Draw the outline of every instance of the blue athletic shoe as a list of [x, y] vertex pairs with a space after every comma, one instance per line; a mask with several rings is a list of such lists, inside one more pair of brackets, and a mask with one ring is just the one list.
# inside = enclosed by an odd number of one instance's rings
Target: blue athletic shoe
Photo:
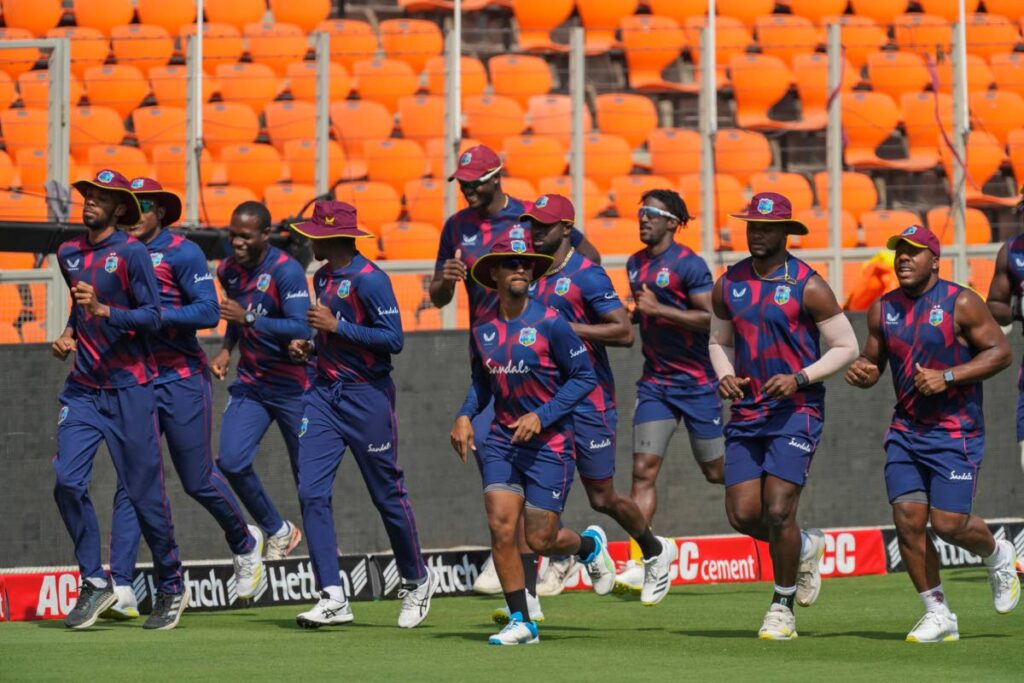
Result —
[[607, 541], [606, 534], [600, 526], [591, 525], [580, 536], [585, 537], [592, 537], [595, 541], [596, 548], [589, 557], [584, 560], [584, 564], [591, 581], [595, 593], [599, 595], [606, 595], [612, 591], [615, 581], [615, 565], [607, 550]]
[[489, 637], [489, 644], [503, 646], [529, 644], [539, 644], [539, 636], [536, 624], [532, 621], [523, 621], [521, 612], [515, 612], [510, 615], [507, 625], [498, 633]]

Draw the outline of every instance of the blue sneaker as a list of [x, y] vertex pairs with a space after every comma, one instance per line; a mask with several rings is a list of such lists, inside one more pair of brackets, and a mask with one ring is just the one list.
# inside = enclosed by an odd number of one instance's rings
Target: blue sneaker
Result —
[[498, 633], [489, 637], [489, 644], [505, 646], [511, 645], [534, 644], [539, 643], [539, 636], [536, 624], [532, 621], [523, 621], [521, 612], [515, 612], [510, 615], [507, 625]]
[[580, 535], [584, 537], [592, 537], [595, 541], [596, 547], [591, 556], [584, 560], [584, 564], [592, 584], [594, 592], [599, 595], [605, 595], [611, 592], [615, 583], [615, 565], [607, 550], [607, 539], [605, 533], [601, 527], [596, 525], [591, 525]]

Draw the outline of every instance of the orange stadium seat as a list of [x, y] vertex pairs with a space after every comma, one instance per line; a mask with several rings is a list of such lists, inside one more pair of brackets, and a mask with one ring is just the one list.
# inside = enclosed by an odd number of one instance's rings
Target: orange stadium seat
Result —
[[[951, 23], [957, 21], [959, 17], [959, 0], [917, 0], [921, 7], [921, 11], [926, 14], [935, 15], [943, 18]], [[965, 12], [969, 14], [977, 11], [980, 0], [963, 0]]]
[[686, 92], [696, 92], [697, 85], [666, 81], [662, 77], [662, 72], [681, 57], [681, 53], [688, 43], [686, 33], [673, 18], [647, 15], [634, 15], [623, 18], [620, 25], [623, 45], [627, 65], [630, 88], [637, 90], [664, 90]]
[[516, 100], [522, 107], [527, 107], [532, 96], [548, 94], [553, 86], [553, 78], [547, 61], [541, 57], [532, 55], [520, 55], [503, 54], [493, 56], [488, 63], [494, 95], [509, 97]]
[[206, 186], [201, 188], [202, 200], [200, 204], [200, 217], [203, 222], [212, 227], [226, 227], [230, 222], [231, 214], [240, 203], [247, 201], [258, 201], [259, 197], [249, 188], [233, 186]]
[[870, 17], [854, 15], [832, 15], [823, 19], [823, 24], [837, 23], [841, 24], [841, 35], [845, 56], [858, 71], [866, 65], [868, 55], [883, 48], [888, 42], [888, 37], [885, 28], [878, 25]]
[[715, 144], [715, 167], [717, 172], [732, 175], [745, 185], [749, 185], [749, 179], [752, 174], [766, 170], [772, 163], [772, 150], [765, 136], [757, 132], [734, 129], [721, 129], [718, 133]]
[[1024, 129], [1019, 129], [1010, 133], [1008, 137], [1008, 148], [1011, 167], [1018, 184], [1024, 184]]
[[90, 104], [108, 106], [114, 109], [125, 119], [146, 97], [150, 90], [148, 82], [138, 68], [130, 65], [104, 65], [89, 67], [85, 72], [83, 82]]
[[968, 15], [966, 25], [967, 52], [979, 56], [991, 63], [992, 58], [997, 55], [1012, 52], [1017, 44], [1021, 42], [1019, 30], [1010, 20], [1005, 17], [992, 14], [983, 14], [975, 13]]
[[584, 155], [587, 178], [597, 184], [602, 190], [607, 191], [613, 178], [630, 173], [633, 168], [632, 152], [628, 142], [622, 138], [611, 134], [591, 132], [584, 136]]
[[1001, 91], [1011, 91], [1024, 96], [1024, 54], [1018, 53], [1008, 53], [991, 56], [991, 68], [997, 88]]
[[658, 124], [658, 116], [654, 101], [643, 95], [624, 93], [605, 93], [597, 96], [595, 103], [598, 129], [602, 132], [621, 136], [634, 148], [641, 146]]
[[161, 26], [173, 35], [178, 35], [182, 27], [194, 23], [196, 16], [196, 0], [177, 0], [171, 3], [164, 0], [136, 0], [136, 10], [141, 23]]
[[445, 100], [442, 96], [430, 95], [416, 95], [402, 98], [398, 101], [398, 118], [403, 137], [416, 141], [422, 144], [429, 138], [443, 137], [444, 133], [445, 111]]
[[[9, 108], [18, 98], [18, 94], [15, 87], [14, 81], [7, 72], [0, 71], [0, 109]], [[46, 102], [41, 106], [46, 107]]]
[[512, 7], [515, 18], [519, 28], [518, 43], [520, 50], [526, 52], [567, 52], [569, 46], [553, 42], [550, 33], [569, 18], [574, 8], [574, 0], [514, 0]]
[[617, 218], [594, 218], [586, 222], [586, 237], [603, 256], [618, 255], [629, 255], [644, 247], [639, 240], [637, 220], [634, 216], [637, 206], [633, 206], [629, 217]]
[[305, 0], [298, 2], [291, 0], [269, 0], [269, 6], [275, 21], [293, 24], [298, 26], [306, 33], [314, 32], [320, 22], [326, 20], [330, 13], [332, 4], [330, 0]]
[[[445, 172], [445, 156], [446, 150], [443, 138], [432, 138], [425, 141], [424, 148], [426, 153], [429, 172], [432, 177], [439, 179], [446, 179], [449, 174]], [[482, 143], [478, 140], [470, 137], [465, 137], [459, 140], [459, 155], [469, 149]]]
[[791, 65], [795, 55], [814, 52], [824, 39], [822, 34], [808, 18], [798, 16], [779, 14], [770, 14], [757, 17], [755, 24], [758, 37], [758, 42], [763, 53], [781, 58], [787, 65]]
[[[313, 185], [315, 181], [315, 166], [320, 154], [313, 139], [297, 139], [286, 142], [283, 147], [283, 159], [287, 164], [290, 171], [289, 176], [292, 183]], [[349, 179], [353, 176], [347, 173], [348, 166], [345, 153], [340, 144], [334, 140], [327, 140], [328, 182], [332, 183], [337, 180], [343, 178]]]
[[16, 28], [28, 30], [35, 37], [43, 37], [47, 30], [57, 26], [63, 14], [62, 0], [4, 0], [3, 5], [3, 17], [5, 25], [10, 28]]
[[331, 19], [320, 22], [316, 27], [316, 31], [331, 33], [331, 60], [341, 62], [351, 73], [356, 62], [374, 58], [377, 54], [379, 47], [378, 37], [368, 22], [349, 19]]
[[[715, 205], [715, 221], [720, 225], [726, 224], [729, 213], [735, 213], [743, 209], [747, 204], [744, 187], [735, 177], [725, 174], [717, 173], [714, 177]], [[686, 204], [688, 211], [692, 216], [700, 217], [702, 205], [701, 178], [699, 173], [690, 173], [680, 177], [677, 187]]]
[[[801, 104], [801, 118], [798, 123], [790, 124], [790, 128], [797, 128], [803, 130], [820, 130], [826, 126], [828, 117], [827, 106], [830, 94], [828, 86], [828, 56], [822, 53], [812, 53], [794, 56], [792, 74]], [[839, 89], [843, 93], [850, 92], [859, 80], [859, 75], [849, 61], [844, 60], [844, 69]]]
[[0, 270], [9, 270], [34, 269], [35, 255], [30, 253], [14, 252], [0, 252]]
[[881, 25], [887, 25], [892, 23], [895, 17], [905, 11], [909, 0], [850, 0], [853, 14], [866, 17]]
[[949, 22], [940, 16], [914, 13], [897, 15], [893, 21], [894, 40], [899, 49], [919, 53], [928, 53], [934, 57], [940, 53], [946, 55], [950, 54], [952, 38], [952, 28]]
[[790, 10], [793, 15], [806, 18], [816, 25], [824, 25], [828, 17], [842, 15], [846, 8], [849, 0], [789, 0]]
[[[725, 71], [725, 67], [734, 54], [743, 54], [754, 41], [750, 29], [739, 19], [728, 16], [719, 16], [716, 21], [715, 37], [716, 57], [718, 68], [717, 83], [719, 87], [728, 84]], [[688, 43], [691, 47], [691, 54], [695, 67], [700, 66], [700, 30], [706, 28], [707, 19], [703, 16], [689, 18], [686, 22], [685, 27]]]
[[664, 189], [674, 187], [667, 177], [657, 175], [624, 175], [613, 179], [611, 191], [614, 206], [620, 217], [634, 217], [641, 200], [641, 196], [650, 189]]
[[399, 195], [392, 186], [386, 183], [374, 182], [357, 182], [353, 183], [344, 183], [338, 186], [335, 193], [337, 198], [358, 207], [358, 217], [361, 224], [365, 224], [375, 235], [379, 235], [380, 227], [383, 223], [398, 220], [401, 210], [401, 204]]
[[[330, 113], [334, 135], [342, 147], [348, 160], [353, 163], [360, 162], [365, 163], [364, 144], [370, 140], [390, 138], [394, 126], [394, 118], [384, 105], [376, 102], [349, 100], [330, 104]], [[362, 170], [365, 175], [365, 165]]]
[[760, 17], [771, 14], [775, 5], [774, 0], [718, 0], [716, 6], [719, 15], [740, 20], [748, 27], [753, 27]]
[[969, 277], [968, 285], [974, 290], [983, 294], [988, 292], [994, 275], [995, 267], [995, 263], [993, 259], [987, 257], [983, 258], [974, 258], [968, 259]]
[[[316, 63], [312, 61], [297, 61], [289, 64], [286, 69], [286, 76], [292, 96], [295, 100], [306, 101], [316, 101]], [[337, 62], [330, 62], [328, 69], [328, 75], [329, 101], [345, 100], [352, 90], [353, 81], [345, 67]]]
[[[953, 112], [952, 96], [944, 93], [918, 92], [904, 94], [900, 100], [903, 121], [906, 134], [909, 156], [932, 167], [938, 164], [940, 139], [943, 130], [951, 137], [953, 126], [952, 120]], [[935, 120], [937, 110], [939, 119]]]
[[585, 50], [588, 55], [595, 55], [604, 54], [613, 49], [621, 49], [621, 44], [615, 39], [615, 31], [624, 17], [635, 15], [640, 0], [576, 0], [577, 9], [582, 24], [585, 30]]
[[564, 174], [567, 162], [566, 147], [556, 138], [535, 135], [531, 136], [511, 136], [505, 139], [503, 147], [504, 155], [504, 165], [509, 175], [526, 179], [535, 184], [541, 177]]
[[145, 152], [150, 153], [155, 146], [161, 144], [175, 144], [184, 145], [186, 141], [186, 112], [184, 108], [178, 107], [156, 106], [138, 108], [132, 113], [131, 118], [137, 143]]
[[5, 220], [16, 221], [45, 221], [48, 217], [48, 212], [45, 197], [30, 195], [12, 191], [0, 190], [0, 215], [4, 216]]
[[684, 25], [685, 21], [691, 17], [704, 16], [708, 13], [708, 0], [647, 0], [652, 15], [665, 16], [672, 18], [680, 25]]
[[267, 64], [235, 62], [218, 64], [215, 71], [222, 100], [226, 102], [241, 103], [251, 108], [257, 115], [277, 97], [281, 89], [281, 80]]
[[[41, 194], [45, 192], [45, 185], [48, 173], [48, 156], [45, 148], [36, 148], [24, 147], [18, 149], [14, 154], [17, 169], [20, 180], [19, 186], [26, 192]], [[69, 161], [69, 179], [73, 180], [85, 174], [80, 174], [72, 157]]]
[[131, 178], [150, 175], [151, 166], [144, 153], [139, 148], [120, 145], [94, 145], [88, 149], [85, 158], [81, 160], [88, 170], [90, 176], [105, 168], [118, 169], [126, 178]]
[[[173, 65], [164, 67], [151, 68], [148, 73], [150, 88], [155, 99], [161, 105], [183, 107], [187, 104], [187, 67], [179, 65]], [[213, 78], [205, 77], [202, 82], [203, 96], [203, 102], [208, 102], [213, 94], [219, 90], [219, 85]]]
[[111, 31], [111, 46], [117, 62], [134, 66], [144, 73], [150, 68], [167, 65], [174, 52], [174, 40], [165, 28], [156, 25], [136, 24], [127, 24], [113, 27]]
[[[183, 188], [186, 184], [186, 148], [184, 144], [174, 143], [162, 143], [154, 146], [150, 153], [154, 176], [163, 186]], [[209, 150], [203, 149], [200, 159], [201, 175], [204, 181], [208, 180], [214, 165], [213, 158]]]
[[969, 94], [969, 108], [971, 115], [975, 120], [975, 129], [980, 128], [994, 135], [1001, 144], [1006, 145], [1009, 133], [1013, 130], [1024, 128], [1024, 97], [1014, 92], [992, 91], [976, 91]]
[[282, 158], [277, 149], [269, 144], [228, 145], [221, 150], [220, 159], [223, 164], [228, 184], [249, 188], [259, 196], [263, 196], [265, 188], [280, 181], [283, 174]]
[[70, 140], [70, 151], [77, 158], [83, 158], [89, 147], [97, 144], [110, 145], [120, 145], [125, 135], [123, 120], [117, 112], [108, 107], [79, 106], [70, 108], [69, 134]]
[[883, 159], [876, 152], [876, 148], [884, 142], [896, 128], [901, 119], [901, 113], [891, 97], [883, 93], [858, 91], [844, 95], [841, 102], [844, 127], [847, 143], [844, 150], [846, 164], [854, 169], [859, 168], [871, 169], [890, 168], [908, 171], [916, 171], [925, 170], [934, 166], [934, 160], [929, 158]]
[[[226, 23], [207, 22], [203, 24], [203, 68], [206, 74], [213, 74], [219, 64], [238, 62], [242, 55], [244, 46], [241, 31], [233, 25]], [[187, 42], [189, 37], [195, 35], [196, 29], [196, 24], [189, 24], [182, 27], [180, 35], [182, 52], [187, 54]]]
[[[812, 207], [794, 212], [794, 217], [808, 226], [809, 234], [804, 236], [794, 236], [791, 240], [791, 246], [795, 248], [813, 249], [830, 247], [831, 241], [828, 211]], [[841, 214], [841, 224], [842, 248], [848, 248], [856, 247], [858, 242], [857, 222], [849, 211], [843, 210]]]
[[247, 24], [262, 22], [266, 12], [265, 0], [205, 0], [204, 5], [206, 17], [209, 22], [229, 24], [240, 30], [244, 29]]
[[814, 205], [814, 194], [808, 181], [802, 174], [783, 172], [769, 172], [756, 173], [751, 175], [749, 183], [752, 194], [764, 192], [775, 192], [789, 198], [794, 211], [809, 209]]
[[8, 153], [14, 153], [23, 148], [47, 148], [48, 142], [48, 114], [46, 109], [35, 109], [22, 108], [18, 109], [7, 109], [0, 111], [0, 131], [3, 135], [4, 143]]
[[276, 101], [268, 103], [263, 112], [267, 134], [271, 143], [281, 151], [288, 140], [315, 138], [316, 132], [316, 105], [310, 102], [298, 101]]
[[[927, 227], [940, 239], [940, 243], [945, 246], [952, 246], [955, 242], [954, 220], [951, 207], [941, 206], [928, 210], [925, 216]], [[992, 231], [988, 220], [983, 211], [976, 208], [966, 207], [965, 212], [965, 238], [966, 244], [987, 244], [992, 242]]]
[[[866, 174], [850, 171], [843, 171], [841, 178], [841, 195], [842, 207], [844, 211], [849, 211], [858, 221], [863, 213], [875, 209], [879, 202], [878, 190], [872, 178]], [[814, 184], [819, 205], [823, 209], [827, 210], [829, 206], [828, 195], [828, 171], [821, 171], [814, 175]]]
[[113, 27], [131, 23], [135, 11], [132, 0], [72, 0], [76, 26], [94, 28], [109, 36]]
[[[968, 206], [1015, 206], [1018, 197], [1003, 197], [986, 194], [983, 189], [988, 180], [998, 171], [1006, 156], [1004, 147], [994, 135], [983, 130], [977, 129], [970, 132], [966, 146], [966, 173], [964, 193]], [[954, 162], [951, 149], [943, 144], [939, 149], [942, 163], [949, 183], [952, 184]]]
[[442, 225], [445, 219], [444, 200], [446, 185], [445, 179], [419, 178], [407, 182], [404, 188], [405, 207], [410, 220], [429, 223], [435, 225]]
[[529, 201], [538, 196], [536, 188], [536, 184], [533, 179], [528, 179], [509, 176], [502, 177], [502, 186], [505, 193], [509, 196], [519, 198], [525, 201]]
[[418, 19], [399, 18], [381, 21], [379, 27], [381, 44], [387, 58], [404, 62], [410, 66], [415, 74], [422, 73], [429, 58], [442, 54], [444, 41], [440, 28], [433, 21]]
[[985, 0], [985, 7], [987, 12], [991, 15], [998, 15], [1006, 17], [1013, 21], [1024, 18], [1024, 7], [1020, 4], [1019, 0]]
[[[983, 58], [973, 54], [968, 54], [966, 60], [968, 92], [986, 91], [995, 80], [992, 71]], [[952, 60], [947, 59], [939, 63], [936, 67], [940, 91], [946, 93], [952, 93], [953, 88], [952, 73]]]
[[874, 91], [884, 93], [897, 100], [905, 93], [915, 93], [923, 90], [932, 83], [931, 75], [923, 57], [911, 52], [879, 51], [868, 55], [867, 61], [870, 80]]
[[910, 225], [921, 225], [921, 219], [916, 213], [903, 210], [883, 210], [866, 211], [861, 217], [861, 226], [864, 232], [864, 240], [865, 246], [876, 248], [884, 248], [888, 237], [897, 234]]
[[214, 154], [218, 154], [222, 148], [234, 144], [246, 144], [254, 141], [259, 131], [259, 121], [252, 109], [244, 104], [227, 102], [206, 103], [203, 107], [203, 117], [204, 143]]
[[[462, 56], [460, 60], [461, 94], [463, 101], [468, 96], [483, 94], [488, 83], [487, 72], [480, 60], [470, 56]], [[425, 68], [428, 93], [434, 95], [443, 95], [447, 92], [446, 79], [447, 68], [444, 56], [436, 56], [428, 59]]]
[[[17, 180], [18, 169], [11, 157], [5, 152], [0, 152], [0, 188], [8, 188], [16, 185], [15, 181]], [[7, 268], [12, 268], [15, 266], [5, 265], [3, 256], [3, 252], [0, 252], [0, 270]]]
[[[40, 57], [39, 50], [34, 48], [7, 48], [0, 52], [0, 71], [4, 71], [13, 79], [18, 78], [22, 73], [32, 70]], [[33, 38], [32, 33], [26, 29], [20, 28], [0, 28], [0, 41], [17, 40], [29, 40]], [[75, 52], [72, 45], [72, 56]]]
[[[49, 70], [26, 71], [17, 77], [17, 87], [20, 98], [24, 107], [47, 109], [49, 100]], [[81, 98], [84, 89], [79, 79], [72, 74], [70, 78], [70, 106], [75, 106]]]
[[786, 64], [781, 58], [770, 55], [744, 54], [735, 54], [729, 60], [730, 80], [733, 86], [736, 108], [735, 112], [737, 125], [742, 128], [771, 130], [789, 128], [791, 123], [770, 118], [769, 113], [770, 109], [786, 96], [793, 81], [793, 76]]
[[356, 62], [353, 68], [357, 90], [361, 99], [379, 102], [387, 107], [390, 112], [395, 112], [397, 108], [397, 101], [402, 97], [415, 94], [419, 88], [419, 79], [410, 66], [404, 62], [382, 58]]
[[[396, 273], [390, 275], [399, 309], [403, 328], [407, 332], [413, 330], [418, 331], [441, 330], [441, 310], [434, 307], [429, 298], [429, 285], [432, 274]], [[460, 328], [468, 327], [468, 311], [465, 295], [456, 298], [456, 304]], [[360, 244], [371, 240], [359, 240]], [[434, 3], [442, 0], [429, 0]]]
[[423, 177], [427, 171], [427, 158], [422, 148], [415, 140], [399, 139], [370, 140], [365, 146], [367, 169], [367, 175], [370, 181], [383, 182], [391, 185], [399, 196], [403, 191], [407, 181]]
[[[539, 95], [530, 98], [528, 106], [528, 114], [530, 121], [530, 127], [533, 133], [557, 138], [568, 148], [573, 130], [573, 119], [571, 98], [567, 95]], [[583, 115], [584, 121], [584, 133], [591, 131], [593, 124], [589, 109], [584, 109]]]
[[314, 186], [310, 185], [289, 183], [290, 184], [273, 184], [266, 187], [263, 193], [263, 201], [276, 221], [291, 216], [295, 216], [304, 205], [316, 195]]
[[271, 24], [259, 23], [247, 24], [243, 30], [243, 34], [248, 44], [247, 50], [254, 63], [264, 64], [272, 68], [278, 76], [284, 76], [290, 63], [304, 59], [309, 49], [308, 39], [304, 31], [296, 25], [276, 22]]
[[677, 128], [658, 128], [651, 131], [646, 143], [650, 154], [651, 169], [654, 174], [672, 178], [691, 173], [697, 173], [700, 169], [700, 160], [701, 138], [697, 130]]
[[414, 221], [399, 221], [382, 223], [379, 235], [383, 253], [389, 260], [432, 260], [436, 257], [440, 235], [439, 228], [433, 223]]
[[[609, 207], [608, 192], [603, 192], [591, 178], [584, 177], [584, 206], [576, 206], [577, 216], [581, 215], [587, 218], [595, 217]], [[572, 176], [562, 175], [560, 176], [549, 176], [539, 179], [537, 185], [538, 195], [547, 194], [560, 194], [567, 197], [573, 198]]]
[[497, 150], [503, 146], [506, 139], [521, 134], [525, 127], [525, 115], [521, 106], [513, 98], [491, 95], [483, 95], [465, 98], [463, 107], [466, 132], [471, 136], [478, 139], [484, 144]]

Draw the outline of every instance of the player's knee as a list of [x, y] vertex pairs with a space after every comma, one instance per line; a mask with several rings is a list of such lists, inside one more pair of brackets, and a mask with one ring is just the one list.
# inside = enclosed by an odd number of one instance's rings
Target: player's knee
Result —
[[76, 498], [85, 494], [87, 490], [87, 485], [81, 481], [67, 476], [58, 472], [55, 482], [54, 489], [54, 495], [55, 499], [59, 500], [63, 498]]
[[945, 540], [954, 539], [962, 533], [968, 524], [969, 516], [968, 514], [951, 513], [933, 509], [930, 515], [931, 526], [935, 533]]
[[558, 531], [557, 527], [553, 529], [549, 528], [527, 529], [526, 536], [527, 543], [531, 550], [538, 554], [546, 556], [557, 554], [554, 547], [557, 537]]
[[777, 528], [785, 526], [793, 521], [793, 510], [791, 505], [787, 502], [783, 503], [770, 503], [766, 506], [762, 516], [762, 522], [769, 527]]
[[603, 482], [594, 482], [586, 487], [589, 502], [592, 509], [596, 512], [603, 514], [608, 514], [614, 509], [616, 496], [614, 489], [609, 485], [610, 479]]
[[230, 477], [244, 473], [247, 467], [241, 458], [230, 456], [221, 456], [217, 458], [216, 464], [218, 468], [225, 476]]
[[705, 463], [701, 463], [701, 470], [707, 482], [713, 484], [724, 484], [724, 459], [720, 458], [714, 461]]
[[728, 506], [727, 511], [727, 517], [731, 525], [735, 530], [748, 535], [755, 528], [761, 524], [761, 515], [760, 510], [755, 510], [739, 507], [733, 508]]

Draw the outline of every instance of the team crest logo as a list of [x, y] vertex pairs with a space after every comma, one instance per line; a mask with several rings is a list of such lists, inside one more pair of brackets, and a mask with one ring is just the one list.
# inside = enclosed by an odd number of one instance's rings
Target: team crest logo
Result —
[[59, 425], [65, 422], [68, 416], [69, 412], [69, 406], [62, 406], [59, 412], [57, 424]]
[[571, 283], [570, 279], [566, 277], [562, 277], [556, 281], [556, 285], [554, 290], [557, 295], [564, 296], [570, 289]]
[[524, 253], [527, 251], [527, 247], [525, 241], [521, 240], [512, 240], [510, 245], [513, 252], [518, 253]]
[[262, 292], [266, 292], [269, 288], [271, 281], [271, 275], [267, 273], [263, 273], [258, 277], [256, 285], [257, 289]]
[[470, 152], [466, 152], [461, 156], [460, 161], [460, 166], [465, 166], [469, 164], [472, 160], [472, 156]]
[[305, 434], [308, 428], [308, 418], [303, 417], [300, 424], [300, 428], [298, 434], [300, 438]]
[[911, 226], [902, 231], [902, 236], [910, 236], [914, 235], [917, 231], [917, 226]]
[[119, 260], [116, 255], [111, 255], [106, 258], [104, 265], [104, 270], [109, 273], [114, 273], [117, 269]]
[[669, 285], [670, 279], [670, 275], [668, 269], [663, 269], [658, 272], [655, 280], [655, 284], [660, 288], [663, 288]]
[[519, 343], [524, 346], [532, 346], [536, 340], [536, 328], [528, 327], [522, 329], [519, 336]]
[[933, 326], [937, 326], [943, 323], [944, 317], [944, 312], [941, 307], [935, 305], [930, 312], [929, 318], [928, 322]]
[[342, 299], [346, 298], [349, 296], [351, 289], [351, 281], [347, 279], [340, 281], [338, 289], [338, 297]]
[[509, 235], [510, 239], [525, 239], [525, 232], [524, 228], [518, 226], [511, 229]]
[[544, 208], [548, 204], [549, 198], [545, 195], [537, 200], [535, 204], [535, 208]]
[[143, 187], [144, 182], [141, 178], [137, 178], [131, 181], [131, 187], [133, 190], [137, 190]]
[[164, 257], [164, 253], [156, 252], [151, 254], [151, 258], [152, 264], [154, 268], [159, 266], [162, 262]]
[[763, 215], [769, 214], [773, 211], [774, 205], [774, 201], [769, 198], [762, 198], [758, 200], [757, 208], [756, 206], [758, 212]]
[[784, 285], [778, 285], [775, 291], [773, 300], [776, 304], [781, 306], [789, 302], [791, 293], [791, 287]]
[[114, 173], [108, 170], [104, 170], [97, 175], [97, 180], [102, 183], [110, 183], [114, 178]]

